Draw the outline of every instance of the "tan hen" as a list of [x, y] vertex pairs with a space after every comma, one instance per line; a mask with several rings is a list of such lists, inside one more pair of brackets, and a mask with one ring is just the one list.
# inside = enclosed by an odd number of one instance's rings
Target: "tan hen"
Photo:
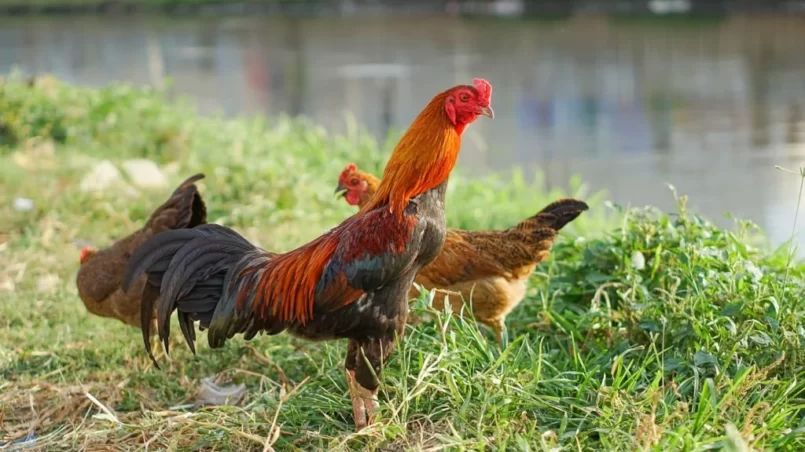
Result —
[[[438, 288], [433, 303], [437, 309], [443, 309], [445, 298], [469, 300], [476, 320], [492, 328], [500, 344], [505, 326], [505, 317], [525, 298], [528, 279], [535, 269], [536, 265], [547, 259], [558, 231], [588, 208], [587, 204], [579, 200], [568, 198], [553, 202], [535, 215], [506, 230], [492, 231], [470, 231], [447, 228], [445, 244], [437, 258], [421, 270], [414, 281], [429, 290]], [[350, 164], [341, 172], [336, 193], [341, 193], [349, 204], [361, 207], [370, 200], [380, 183], [380, 179], [371, 174], [358, 170], [354, 164]], [[463, 304], [453, 301], [451, 305], [454, 312], [460, 313]], [[420, 293], [413, 286], [408, 296], [415, 299]]]

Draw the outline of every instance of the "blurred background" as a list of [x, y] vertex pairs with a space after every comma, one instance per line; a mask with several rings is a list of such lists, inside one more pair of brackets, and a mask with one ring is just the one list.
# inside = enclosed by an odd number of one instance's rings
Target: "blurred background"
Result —
[[494, 83], [495, 121], [478, 122], [466, 139], [460, 165], [467, 173], [477, 175], [521, 167], [528, 176], [544, 170], [548, 186], [563, 186], [576, 173], [594, 190], [606, 190], [615, 202], [636, 206], [651, 204], [670, 210], [675, 205], [668, 183], [690, 197], [690, 207], [723, 225], [732, 224], [723, 213], [753, 220], [765, 228], [776, 245], [790, 237], [800, 178], [775, 169], [775, 164], [796, 170], [805, 158], [805, 0], [750, 0], [357, 1], [327, 1], [85, 0], [0, 0], [0, 74], [16, 68], [30, 75], [51, 73], [68, 82], [96, 86], [116, 81], [161, 85], [167, 76], [172, 94], [192, 98], [204, 113], [231, 115], [307, 115], [334, 131], [344, 130], [351, 116], [380, 139], [405, 127], [435, 91], [480, 75]]

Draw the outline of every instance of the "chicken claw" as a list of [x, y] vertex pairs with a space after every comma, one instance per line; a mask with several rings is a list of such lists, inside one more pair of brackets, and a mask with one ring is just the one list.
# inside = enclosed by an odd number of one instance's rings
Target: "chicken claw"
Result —
[[375, 413], [379, 405], [377, 397], [377, 389], [373, 391], [362, 387], [355, 379], [354, 370], [346, 370], [346, 377], [353, 407], [353, 414], [356, 431], [360, 431], [368, 425], [373, 423], [375, 419]]

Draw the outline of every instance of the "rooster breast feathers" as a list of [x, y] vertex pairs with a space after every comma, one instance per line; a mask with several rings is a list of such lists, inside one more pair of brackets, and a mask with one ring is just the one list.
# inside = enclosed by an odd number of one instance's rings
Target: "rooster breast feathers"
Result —
[[[156, 304], [159, 336], [167, 346], [170, 330], [170, 316], [175, 309], [184, 335], [192, 350], [195, 337], [193, 322], [198, 320], [202, 328], [209, 328], [208, 340], [211, 347], [219, 347], [235, 334], [243, 333], [248, 340], [261, 331], [276, 334], [291, 326], [315, 321], [318, 315], [335, 311], [351, 304], [366, 294], [382, 287], [397, 278], [414, 265], [428, 220], [416, 217], [416, 205], [412, 203], [400, 220], [387, 209], [381, 208], [348, 219], [325, 235], [289, 253], [275, 254], [254, 246], [233, 230], [219, 225], [203, 225], [192, 229], [169, 231], [158, 234], [138, 248], [132, 257], [124, 275], [123, 287], [126, 291], [143, 272], [148, 275], [142, 303]], [[350, 331], [333, 331], [339, 337], [348, 337]], [[142, 324], [144, 334], [151, 325]]]
[[372, 291], [382, 286], [387, 282], [398, 277], [413, 263], [422, 235], [424, 222], [420, 221], [413, 215], [405, 215], [402, 222], [398, 222], [393, 214], [387, 209], [378, 209], [356, 219], [353, 225], [345, 229], [331, 258], [324, 268], [315, 290], [315, 304], [326, 311], [344, 304], [343, 291], [357, 290], [364, 293]]

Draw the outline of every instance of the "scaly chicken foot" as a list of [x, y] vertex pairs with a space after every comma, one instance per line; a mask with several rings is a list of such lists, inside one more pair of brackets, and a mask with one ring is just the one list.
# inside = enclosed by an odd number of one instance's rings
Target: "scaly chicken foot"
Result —
[[504, 347], [508, 344], [509, 340], [508, 335], [508, 331], [506, 327], [504, 319], [497, 319], [491, 323], [492, 328], [495, 334], [496, 339], [498, 346]]
[[375, 413], [379, 405], [377, 394], [377, 388], [373, 391], [362, 387], [357, 381], [355, 377], [355, 371], [347, 369], [346, 374], [347, 383], [349, 388], [353, 409], [353, 414], [356, 431], [359, 431], [375, 421]]

